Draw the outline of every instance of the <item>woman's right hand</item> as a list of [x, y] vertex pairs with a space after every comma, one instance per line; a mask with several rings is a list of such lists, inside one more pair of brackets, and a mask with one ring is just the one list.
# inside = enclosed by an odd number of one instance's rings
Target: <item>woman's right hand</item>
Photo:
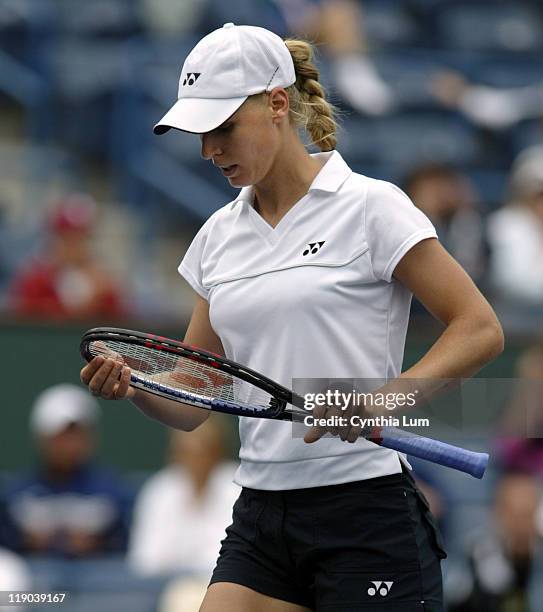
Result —
[[93, 358], [87, 365], [83, 367], [80, 373], [80, 378], [82, 383], [87, 386], [92, 395], [106, 399], [132, 399], [135, 394], [135, 389], [130, 386], [131, 370], [120, 358], [106, 357], [100, 355]]

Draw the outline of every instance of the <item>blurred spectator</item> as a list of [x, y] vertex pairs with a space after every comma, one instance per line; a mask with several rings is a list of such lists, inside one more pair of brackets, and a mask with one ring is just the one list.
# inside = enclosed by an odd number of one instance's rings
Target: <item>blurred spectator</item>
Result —
[[538, 522], [538, 508], [541, 498], [541, 484], [534, 476], [521, 473], [506, 473], [500, 479], [497, 485], [491, 518], [486, 529], [478, 532], [468, 545], [466, 551], [467, 563], [462, 583], [463, 587], [450, 594], [449, 612], [527, 612], [530, 594], [529, 589], [543, 580], [543, 576], [534, 575], [535, 568], [534, 561], [538, 550], [541, 546], [541, 531]]
[[[30, 571], [25, 562], [13, 552], [0, 547], [0, 591], [5, 597], [8, 592], [31, 590], [33, 585]], [[13, 612], [14, 606], [12, 605], [0, 606], [0, 612]], [[24, 612], [29, 608], [26, 606], [17, 605], [18, 612]]]
[[185, 571], [208, 576], [214, 567], [226, 528], [231, 522], [232, 505], [239, 494], [239, 488], [232, 482], [235, 468], [231, 462], [225, 462], [225, 436], [218, 419], [214, 414], [202, 425], [192, 432], [173, 431], [171, 435], [169, 465], [150, 478], [144, 485], [136, 501], [128, 555], [130, 565], [138, 572], [146, 575], [171, 573]]
[[507, 129], [522, 120], [543, 116], [543, 81], [532, 85], [513, 88], [500, 88], [469, 83], [460, 73], [448, 70], [440, 73], [436, 76], [432, 84], [432, 91], [436, 98], [446, 106], [458, 109], [463, 113], [474, 123], [483, 127], [496, 130]]
[[496, 454], [505, 470], [519, 470], [543, 477], [543, 339], [524, 351], [518, 360], [516, 366], [516, 383], [513, 394], [505, 410], [496, 445]]
[[199, 30], [202, 18], [208, 8], [209, 0], [169, 0], [139, 0], [140, 4], [139, 9], [142, 21], [145, 26], [151, 34], [158, 37], [183, 36], [191, 35]]
[[314, 40], [319, 44], [331, 63], [330, 71], [339, 95], [354, 109], [362, 114], [378, 116], [390, 112], [394, 106], [394, 97], [391, 89], [378, 73], [369, 55], [363, 27], [363, 9], [361, 4], [350, 0], [322, 0], [306, 12], [302, 20], [298, 12], [294, 21], [291, 11], [286, 10], [288, 2], [278, 0], [278, 4], [283, 6], [286, 17], [290, 17], [291, 30], [294, 34]]
[[529, 148], [520, 153], [513, 165], [510, 175], [510, 183], [511, 199], [506, 206], [491, 215], [488, 220], [488, 238], [491, 251], [490, 268], [491, 282], [499, 297], [521, 304], [543, 306], [543, 145], [537, 145]]
[[49, 239], [46, 251], [23, 265], [12, 281], [8, 299], [10, 309], [14, 314], [41, 318], [74, 319], [94, 317], [104, 317], [119, 318], [124, 312], [121, 297], [122, 293], [108, 272], [100, 268], [91, 252], [90, 245], [96, 217], [96, 205], [90, 196], [75, 194], [60, 201], [55, 208], [49, 222]]
[[440, 241], [451, 254], [464, 268], [476, 282], [480, 280], [485, 268], [485, 254], [484, 227], [479, 207], [478, 194], [468, 177], [448, 165], [442, 164], [425, 164], [414, 168], [404, 179], [404, 189], [415, 204], [419, 208], [427, 215], [436, 228]]
[[37, 447], [40, 462], [34, 474], [15, 480], [7, 489], [4, 502], [6, 519], [0, 527], [5, 544], [17, 552], [81, 558], [93, 555], [125, 551], [126, 546], [129, 506], [129, 499], [125, 485], [106, 470], [93, 464], [99, 408], [96, 400], [81, 388], [68, 384], [60, 384], [47, 389], [38, 396], [32, 410], [30, 423]]

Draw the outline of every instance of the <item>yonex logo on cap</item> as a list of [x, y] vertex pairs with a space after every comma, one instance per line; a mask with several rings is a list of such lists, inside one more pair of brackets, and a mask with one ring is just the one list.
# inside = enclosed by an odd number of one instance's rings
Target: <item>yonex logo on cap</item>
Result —
[[372, 597], [378, 594], [383, 597], [386, 597], [389, 593], [393, 584], [392, 580], [389, 582], [377, 581], [370, 581], [373, 586], [369, 587], [367, 593]]
[[307, 256], [309, 254], [316, 254], [321, 248], [325, 243], [325, 241], [319, 241], [321, 242], [308, 243], [307, 247], [302, 254], [303, 256]]
[[187, 73], [187, 74], [183, 82], [183, 86], [191, 86], [195, 84], [195, 83], [201, 75], [201, 73]]

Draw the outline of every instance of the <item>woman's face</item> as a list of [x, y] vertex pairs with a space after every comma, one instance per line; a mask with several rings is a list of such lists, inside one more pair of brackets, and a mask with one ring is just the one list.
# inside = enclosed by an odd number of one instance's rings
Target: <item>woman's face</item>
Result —
[[262, 94], [248, 99], [235, 114], [215, 130], [200, 135], [202, 157], [207, 160], [211, 160], [228, 180], [231, 186], [238, 188], [258, 184], [267, 176], [273, 164], [280, 146], [281, 136], [276, 114], [269, 102], [269, 94]]

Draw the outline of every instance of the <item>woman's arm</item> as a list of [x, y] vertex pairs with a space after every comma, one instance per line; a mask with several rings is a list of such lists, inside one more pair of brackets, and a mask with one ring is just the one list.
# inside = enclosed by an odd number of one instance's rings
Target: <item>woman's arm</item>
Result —
[[[106, 359], [100, 356], [95, 358], [81, 370], [81, 380], [94, 395], [107, 399], [128, 399], [138, 407], [145, 415], [173, 428], [189, 431], [196, 428], [208, 418], [209, 414], [207, 410], [184, 404], [153, 395], [133, 388], [129, 386], [130, 376], [130, 368], [111, 358]], [[194, 345], [219, 354], [223, 354], [223, 349], [220, 341], [211, 326], [209, 319], [209, 304], [198, 295], [184, 340], [188, 344]]]
[[[492, 308], [465, 271], [435, 239], [427, 239], [414, 246], [400, 261], [394, 270], [394, 277], [413, 292], [435, 318], [445, 324], [446, 328], [431, 348], [421, 359], [398, 378], [387, 383], [374, 392], [385, 395], [416, 393], [418, 405], [430, 399], [444, 389], [455, 386], [463, 378], [471, 377], [488, 362], [498, 356], [503, 350], [504, 338], [501, 326]], [[338, 434], [342, 440], [352, 442], [357, 440], [360, 431], [350, 426], [331, 429], [333, 434]], [[311, 443], [319, 439], [328, 428], [313, 426], [304, 437], [305, 441]], [[385, 409], [365, 406], [372, 416], [377, 416]], [[323, 407], [320, 411], [314, 410], [314, 415], [318, 417], [327, 416], [329, 408]]]
[[395, 278], [411, 290], [432, 315], [446, 326], [445, 330], [426, 354], [413, 366], [401, 374], [401, 378], [432, 379], [457, 379], [471, 377], [488, 362], [495, 358], [503, 351], [504, 337], [501, 326], [492, 308], [468, 275], [462, 268], [434, 238], [417, 243], [401, 260], [394, 271]]

